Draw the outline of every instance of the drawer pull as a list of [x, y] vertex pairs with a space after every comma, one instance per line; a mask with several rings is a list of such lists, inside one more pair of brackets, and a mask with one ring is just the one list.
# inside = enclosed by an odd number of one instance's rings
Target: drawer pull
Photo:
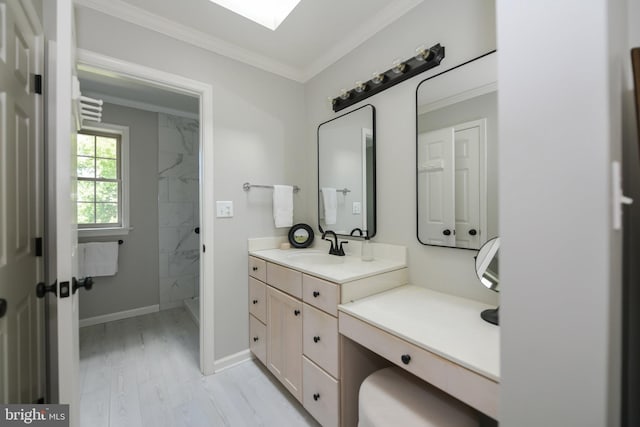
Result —
[[253, 267], [252, 268], [253, 271], [257, 271], [258, 269], [259, 268], [255, 266]]
[[254, 305], [258, 303], [258, 301], [259, 300], [255, 299], [252, 301]]
[[401, 356], [401, 359], [404, 364], [407, 365], [409, 364], [411, 360], [411, 356], [409, 354], [405, 354]]
[[294, 310], [294, 315], [297, 316], [300, 314], [300, 310], [296, 310], [298, 309]]
[[319, 291], [313, 291], [313, 297], [315, 298], [319, 297], [320, 293]]
[[259, 339], [259, 337], [254, 337], [253, 340], [255, 342], [257, 342]]
[[314, 336], [313, 339], [314, 342], [317, 343], [320, 341], [320, 337], [318, 336]]
[[314, 401], [318, 401], [320, 397], [320, 394], [318, 393], [314, 393], [313, 396]]

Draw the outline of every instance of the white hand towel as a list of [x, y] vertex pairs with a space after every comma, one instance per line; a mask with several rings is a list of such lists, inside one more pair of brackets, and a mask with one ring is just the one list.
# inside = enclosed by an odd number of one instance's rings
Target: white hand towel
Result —
[[112, 276], [117, 273], [118, 263], [118, 242], [92, 242], [92, 243], [78, 244], [79, 278], [87, 277], [108, 276]]
[[276, 228], [289, 227], [293, 225], [293, 187], [288, 185], [274, 185], [273, 198], [273, 213]]
[[336, 224], [337, 218], [337, 193], [335, 188], [322, 187], [321, 191], [322, 193], [322, 197], [324, 208], [324, 219], [326, 225], [331, 225]]

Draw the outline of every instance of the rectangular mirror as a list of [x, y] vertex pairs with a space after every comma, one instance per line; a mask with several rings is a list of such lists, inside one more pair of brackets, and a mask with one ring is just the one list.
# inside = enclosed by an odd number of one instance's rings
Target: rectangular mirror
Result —
[[425, 80], [419, 84], [416, 95], [417, 129], [417, 238], [423, 244], [478, 250], [484, 242], [498, 235], [497, 150], [497, 75], [496, 52], [483, 56], [453, 69]]
[[373, 237], [376, 231], [375, 144], [375, 108], [371, 105], [367, 105], [319, 125], [318, 130], [318, 207], [319, 227], [321, 232], [330, 230], [341, 236], [364, 236]]

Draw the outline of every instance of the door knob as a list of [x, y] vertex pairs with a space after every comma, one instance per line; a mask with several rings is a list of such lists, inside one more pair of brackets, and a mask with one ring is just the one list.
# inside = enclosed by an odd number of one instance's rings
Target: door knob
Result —
[[39, 298], [43, 298], [47, 292], [51, 292], [55, 295], [57, 296], [57, 282], [55, 282], [51, 285], [50, 286], [46, 286], [43, 282], [41, 282], [36, 285], [36, 296]]
[[72, 279], [73, 286], [72, 284], [72, 291], [74, 295], [78, 289], [82, 287], [84, 287], [87, 291], [91, 289], [93, 285], [93, 281], [92, 277], [86, 277], [81, 280], [77, 280], [74, 276]]
[[194, 231], [196, 234], [200, 234], [200, 227], [195, 227]]
[[447, 229], [446, 228], [443, 232], [443, 235], [447, 236], [451, 235], [451, 230]]
[[7, 311], [8, 305], [6, 299], [2, 298], [0, 300], [0, 318], [4, 317]]
[[470, 228], [469, 233], [471, 236], [475, 236], [477, 234], [477, 230], [473, 229], [471, 229]]

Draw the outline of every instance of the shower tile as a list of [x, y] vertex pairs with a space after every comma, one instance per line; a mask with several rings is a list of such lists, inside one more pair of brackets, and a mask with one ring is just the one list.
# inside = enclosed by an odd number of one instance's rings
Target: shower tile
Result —
[[160, 227], [159, 232], [159, 247], [160, 253], [174, 253], [178, 245], [179, 240], [178, 231], [179, 231], [177, 227]]
[[197, 178], [186, 176], [181, 177], [173, 177], [168, 179], [169, 183], [169, 200], [173, 202], [193, 202], [197, 197], [197, 185], [198, 181]]
[[169, 254], [169, 272], [170, 276], [194, 275], [198, 273], [199, 269], [199, 250], [190, 250], [188, 251], [180, 251]]
[[191, 275], [186, 276], [172, 277], [160, 279], [160, 302], [161, 304], [170, 302], [183, 300], [194, 296], [194, 286], [195, 276]]
[[193, 226], [193, 203], [183, 203], [159, 202], [159, 226], [162, 227], [187, 226]]
[[188, 251], [193, 250], [198, 251], [199, 247], [199, 235], [194, 232], [195, 225], [194, 227], [188, 226], [190, 227], [179, 227], [177, 230], [178, 241], [175, 250], [178, 251]]

